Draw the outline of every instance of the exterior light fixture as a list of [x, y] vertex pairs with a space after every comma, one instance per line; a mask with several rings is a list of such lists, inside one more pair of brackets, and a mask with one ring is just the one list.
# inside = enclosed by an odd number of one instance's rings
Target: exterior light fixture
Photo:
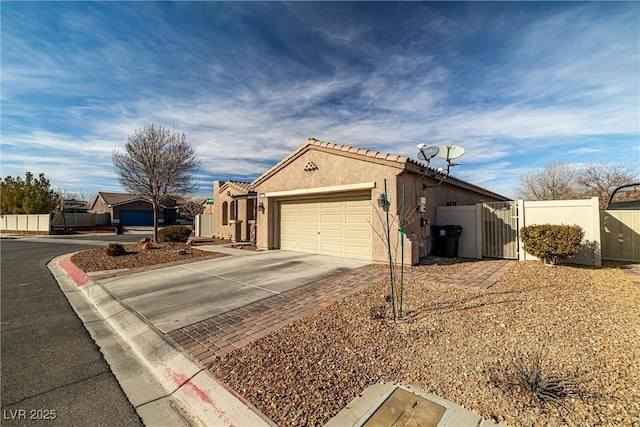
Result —
[[258, 206], [258, 210], [262, 213], [264, 214], [265, 210], [265, 206], [264, 206], [263, 202], [259, 202]]
[[378, 207], [382, 208], [386, 211], [388, 211], [389, 206], [389, 202], [387, 198], [385, 193], [383, 193], [377, 198]]

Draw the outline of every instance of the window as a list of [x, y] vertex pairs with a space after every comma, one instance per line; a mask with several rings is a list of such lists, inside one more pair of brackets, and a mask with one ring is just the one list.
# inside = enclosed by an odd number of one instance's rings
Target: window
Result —
[[236, 202], [234, 201], [232, 201], [229, 206], [229, 216], [231, 220], [236, 220]]
[[222, 205], [222, 225], [228, 225], [228, 204], [225, 200]]
[[256, 200], [254, 199], [248, 199], [247, 202], [247, 220], [255, 220], [255, 204]]

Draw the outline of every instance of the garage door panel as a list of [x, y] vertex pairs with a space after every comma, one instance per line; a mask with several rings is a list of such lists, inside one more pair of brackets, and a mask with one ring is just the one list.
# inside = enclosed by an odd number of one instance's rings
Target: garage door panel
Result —
[[299, 227], [298, 230], [298, 235], [301, 236], [317, 236], [318, 233], [317, 228]]
[[325, 238], [334, 238], [343, 239], [344, 237], [344, 230], [342, 229], [336, 229], [322, 228], [320, 231], [320, 237], [324, 239]]
[[339, 256], [343, 255], [343, 245], [339, 243], [334, 244], [326, 242], [324, 242], [320, 244], [319, 249], [325, 254], [329, 254]]
[[313, 213], [302, 213], [298, 215], [298, 222], [303, 223], [317, 223], [318, 219], [317, 215]]
[[282, 220], [284, 223], [293, 222], [297, 221], [297, 214], [293, 212], [285, 212], [283, 211], [281, 217], [282, 215]]
[[358, 240], [370, 242], [372, 236], [371, 235], [371, 231], [369, 230], [360, 230], [348, 229], [346, 230], [345, 231], [345, 238], [352, 240]]
[[369, 247], [347, 245], [345, 248], [345, 254], [347, 257], [358, 258], [367, 258], [367, 259], [371, 257], [371, 251]]
[[300, 233], [298, 233], [298, 229], [297, 227], [289, 226], [283, 226], [281, 230], [282, 235], [285, 236], [296, 236]]
[[322, 224], [327, 223], [332, 223], [341, 224], [344, 222], [343, 215], [339, 213], [333, 214], [324, 214], [324, 213], [320, 215], [320, 221]]
[[359, 213], [361, 214], [346, 214], [345, 217], [345, 222], [348, 224], [357, 224], [370, 225], [367, 221], [368, 218], [369, 220], [369, 215], [368, 215], [364, 213]]
[[355, 196], [362, 197], [361, 201], [348, 199], [295, 202], [282, 202], [281, 207], [281, 248], [285, 250], [291, 250], [370, 260], [371, 256], [372, 233], [370, 228], [371, 212], [371, 206], [368, 196]]
[[314, 253], [319, 250], [318, 244], [317, 242], [309, 241], [298, 241], [297, 248], [303, 251], [310, 251]]

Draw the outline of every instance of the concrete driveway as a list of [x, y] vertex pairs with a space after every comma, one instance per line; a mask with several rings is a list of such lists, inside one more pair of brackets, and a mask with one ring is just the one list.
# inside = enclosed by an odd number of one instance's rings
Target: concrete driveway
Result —
[[99, 279], [100, 283], [109, 291], [144, 317], [160, 330], [165, 333], [209, 318], [331, 275], [368, 264], [364, 261], [285, 251], [252, 252], [236, 250], [230, 256], [164, 268], [122, 277]]

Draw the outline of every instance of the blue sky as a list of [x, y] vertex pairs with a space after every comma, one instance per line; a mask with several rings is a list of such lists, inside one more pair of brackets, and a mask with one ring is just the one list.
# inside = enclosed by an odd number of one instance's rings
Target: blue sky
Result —
[[252, 180], [312, 137], [320, 140], [416, 157], [416, 144], [438, 145], [453, 143], [467, 149], [453, 175], [511, 197], [522, 173], [540, 169], [553, 160], [567, 163], [604, 162], [640, 164], [640, 3], [636, 2], [147, 2], [1, 2], [2, 177], [44, 172], [54, 188], [89, 195], [102, 191], [121, 191], [111, 163], [112, 150], [123, 147], [128, 135], [150, 123], [183, 131], [201, 159], [199, 194], [209, 194], [213, 179]]

